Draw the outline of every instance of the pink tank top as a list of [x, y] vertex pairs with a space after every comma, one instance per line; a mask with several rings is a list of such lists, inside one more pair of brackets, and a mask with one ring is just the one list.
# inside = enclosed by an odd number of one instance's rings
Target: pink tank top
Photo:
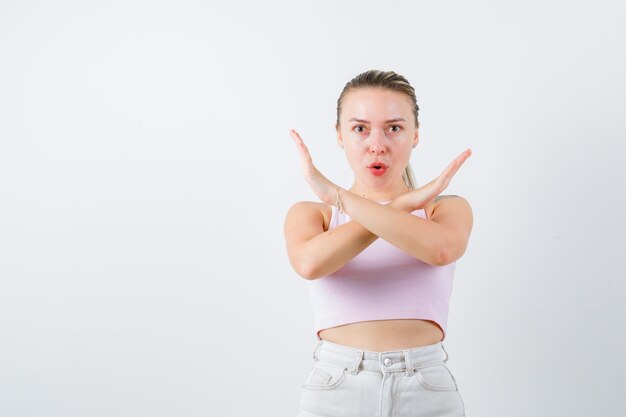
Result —
[[[321, 340], [319, 332], [324, 329], [355, 322], [392, 319], [420, 319], [434, 321], [443, 331], [443, 341], [446, 335], [449, 301], [452, 293], [454, 273], [456, 266], [455, 262], [442, 266], [432, 266], [402, 251], [379, 237], [369, 246], [341, 268], [329, 275], [308, 281], [309, 295], [312, 306], [317, 339]], [[345, 213], [340, 213], [334, 205], [328, 230], [350, 221], [350, 217]], [[411, 212], [416, 216], [426, 218], [424, 208]], [[378, 202], [384, 204], [390, 201]]]

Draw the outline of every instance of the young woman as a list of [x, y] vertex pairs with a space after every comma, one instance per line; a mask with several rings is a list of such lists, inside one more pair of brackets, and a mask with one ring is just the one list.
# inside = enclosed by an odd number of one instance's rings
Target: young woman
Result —
[[299, 417], [384, 417], [461, 417], [466, 413], [455, 379], [446, 364], [448, 356], [443, 346], [456, 260], [465, 253], [473, 223], [471, 207], [464, 198], [454, 195], [440, 195], [460, 167], [471, 154], [470, 148], [463, 152], [436, 178], [422, 187], [416, 187], [409, 161], [413, 150], [418, 145], [418, 108], [414, 89], [404, 77], [392, 71], [371, 70], [359, 75], [346, 84], [338, 100], [336, 128], [338, 144], [344, 151], [355, 178], [348, 191], [333, 183], [317, 170], [303, 140], [294, 129], [290, 133], [300, 153], [304, 178], [321, 202], [296, 202], [287, 212], [284, 227], [288, 256], [294, 271], [307, 280], [318, 342], [313, 352], [313, 366], [303, 386]]

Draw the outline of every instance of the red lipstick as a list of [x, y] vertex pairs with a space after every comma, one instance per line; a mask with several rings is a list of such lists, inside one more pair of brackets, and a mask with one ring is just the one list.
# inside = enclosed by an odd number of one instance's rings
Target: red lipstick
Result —
[[381, 162], [374, 162], [369, 165], [368, 166], [368, 170], [372, 175], [376, 176], [380, 176], [385, 174], [388, 168], [389, 167], [385, 164]]

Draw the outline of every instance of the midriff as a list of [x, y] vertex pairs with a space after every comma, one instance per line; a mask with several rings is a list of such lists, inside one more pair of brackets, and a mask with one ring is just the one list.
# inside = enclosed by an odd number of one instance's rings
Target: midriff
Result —
[[413, 348], [436, 343], [443, 339], [443, 330], [434, 322], [429, 320], [413, 319], [395, 319], [391, 320], [377, 320], [352, 323], [325, 329], [319, 332], [320, 338], [337, 344], [369, 351], [380, 352]]

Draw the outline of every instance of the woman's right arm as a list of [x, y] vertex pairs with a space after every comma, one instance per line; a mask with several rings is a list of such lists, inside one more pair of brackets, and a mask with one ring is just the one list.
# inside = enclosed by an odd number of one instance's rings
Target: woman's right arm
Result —
[[[289, 260], [291, 265], [298, 275], [309, 280], [313, 280], [331, 274], [342, 267], [375, 241], [378, 237], [353, 220], [347, 222], [335, 228], [323, 231], [324, 219], [317, 203], [305, 202], [298, 202], [291, 206], [286, 215], [284, 226], [284, 232]], [[397, 198], [386, 205], [410, 212], [409, 208], [404, 206]]]

